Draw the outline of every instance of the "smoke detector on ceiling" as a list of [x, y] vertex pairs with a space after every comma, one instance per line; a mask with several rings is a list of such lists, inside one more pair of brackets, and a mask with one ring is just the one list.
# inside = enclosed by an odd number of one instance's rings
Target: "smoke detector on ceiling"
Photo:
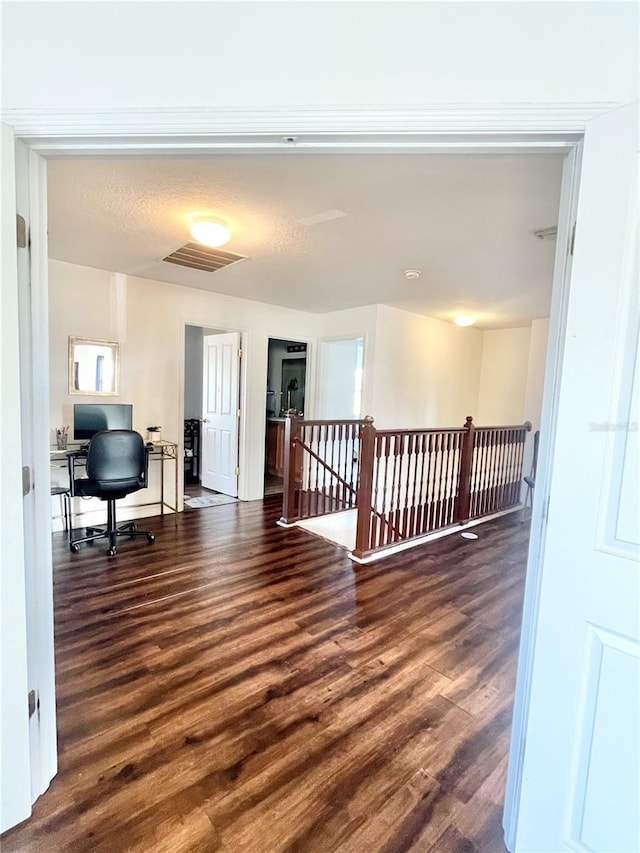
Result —
[[405, 278], [409, 280], [417, 280], [421, 275], [421, 270], [415, 269], [406, 269], [404, 273]]

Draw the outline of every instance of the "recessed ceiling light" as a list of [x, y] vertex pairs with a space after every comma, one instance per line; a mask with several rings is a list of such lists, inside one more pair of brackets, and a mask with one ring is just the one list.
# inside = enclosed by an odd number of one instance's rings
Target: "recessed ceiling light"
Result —
[[231, 234], [230, 230], [226, 224], [220, 220], [201, 218], [197, 218], [191, 226], [190, 232], [195, 240], [207, 246], [216, 248], [225, 244], [229, 241]]
[[473, 315], [459, 315], [455, 317], [454, 322], [458, 325], [463, 327], [467, 327], [472, 325], [475, 323], [477, 318]]
[[405, 277], [409, 280], [415, 280], [419, 278], [421, 274], [421, 270], [415, 269], [408, 269], [404, 271]]

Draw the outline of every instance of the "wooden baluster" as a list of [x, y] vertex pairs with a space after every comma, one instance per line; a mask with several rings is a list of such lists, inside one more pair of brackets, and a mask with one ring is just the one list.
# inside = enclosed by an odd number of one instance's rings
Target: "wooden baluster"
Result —
[[[383, 465], [382, 484], [381, 491], [379, 488], [379, 502], [375, 503], [380, 515], [380, 525], [378, 537], [378, 546], [383, 544], [386, 533], [387, 493], [388, 474], [389, 464], [389, 437], [384, 434], [381, 438], [379, 451], [380, 455], [378, 458], [383, 460], [381, 464]], [[380, 471], [378, 466], [377, 480], [380, 481]]]
[[[305, 494], [305, 501], [307, 510], [306, 517], [311, 517], [312, 496], [312, 492], [315, 479], [315, 468], [316, 464], [312, 457], [309, 457], [307, 469], [308, 473]], [[309, 426], [305, 434], [305, 443], [313, 449], [315, 426]]]
[[372, 490], [376, 431], [373, 425], [373, 420], [372, 416], [367, 416], [361, 430], [360, 476], [358, 490], [357, 505], [356, 541], [353, 553], [357, 557], [361, 559], [371, 550], [372, 544], [370, 539], [372, 508]]
[[[326, 466], [321, 466], [319, 470], [319, 480], [321, 476], [318, 492], [318, 504], [317, 511], [319, 515], [325, 513], [326, 472]], [[326, 461], [327, 441], [327, 426], [320, 425], [319, 431], [318, 454], [320, 458]], [[324, 440], [323, 437], [323, 429], [324, 431]]]
[[491, 476], [491, 487], [489, 505], [489, 511], [493, 511], [495, 504], [496, 486], [499, 468], [500, 442], [500, 437], [501, 431], [492, 431], [491, 458], [490, 468]]
[[501, 508], [504, 503], [506, 482], [507, 482], [510, 453], [513, 447], [512, 438], [514, 434], [512, 430], [504, 431], [501, 465], [501, 472], [497, 498], [497, 509]]
[[443, 527], [444, 511], [444, 506], [446, 491], [446, 469], [448, 456], [447, 451], [446, 433], [440, 433], [440, 466], [439, 489], [438, 524], [438, 528]]
[[416, 522], [417, 528], [417, 533], [423, 533], [425, 529], [425, 516], [427, 497], [425, 478], [426, 468], [428, 456], [427, 451], [428, 434], [423, 433], [420, 437], [420, 479], [418, 495], [419, 502]]
[[455, 453], [455, 434], [451, 433], [447, 433], [448, 460], [447, 469], [446, 486], [445, 484], [446, 494], [445, 519], [445, 525], [451, 524], [453, 520], [452, 516], [453, 500], [453, 484]]
[[395, 439], [395, 482], [394, 486], [395, 494], [395, 506], [393, 532], [393, 541], [396, 542], [400, 540], [401, 536], [402, 514], [402, 478], [403, 456], [404, 437], [396, 434]]
[[433, 451], [434, 437], [433, 433], [429, 433], [427, 439], [427, 470], [426, 479], [425, 508], [423, 522], [423, 532], [427, 532], [431, 530], [432, 512], [433, 486]]
[[418, 460], [419, 456], [418, 451], [420, 435], [414, 434], [411, 438], [411, 455], [413, 459], [413, 476], [412, 493], [410, 506], [408, 535], [412, 537], [416, 535], [417, 503], [418, 466]]
[[377, 547], [379, 543], [379, 538], [381, 534], [382, 525], [377, 510], [379, 503], [380, 463], [381, 450], [383, 439], [379, 434], [375, 434], [374, 463], [372, 475], [372, 506], [370, 539], [372, 547]]
[[488, 432], [484, 430], [481, 440], [481, 454], [479, 462], [480, 492], [479, 515], [484, 514], [486, 508], [487, 498], [488, 470]]
[[456, 522], [462, 522], [469, 519], [470, 501], [471, 468], [473, 456], [475, 425], [473, 425], [472, 416], [467, 416], [462, 441], [460, 472], [460, 478], [458, 492], [458, 496], [454, 518]]
[[[315, 466], [315, 470], [313, 498], [313, 515], [318, 515], [318, 510], [319, 484], [320, 480], [320, 468], [316, 459]], [[314, 451], [317, 457], [320, 453], [321, 429], [321, 425], [316, 425], [314, 429], [315, 440], [313, 446]]]
[[397, 529], [399, 539], [405, 539], [407, 535], [408, 503], [409, 465], [410, 460], [409, 451], [409, 436], [401, 436], [400, 446], [399, 483], [399, 502], [398, 509], [399, 511]]
[[490, 512], [494, 510], [495, 504], [496, 489], [499, 472], [499, 462], [501, 442], [500, 437], [502, 431], [492, 431], [491, 436], [491, 446], [490, 448], [491, 458], [489, 470], [490, 471], [491, 485], [489, 495], [489, 501], [488, 508]]
[[503, 430], [502, 449], [500, 469], [500, 477], [497, 491], [496, 504], [496, 509], [502, 508], [504, 499], [504, 486], [506, 482], [509, 454], [512, 447], [511, 438], [513, 434], [513, 430]]
[[[480, 482], [479, 478], [480, 458], [480, 448], [481, 432], [476, 432], [474, 440], [474, 444], [472, 452], [472, 474], [471, 491], [470, 518], [475, 518], [479, 513], [479, 496]], [[462, 447], [464, 436], [461, 442], [461, 457], [462, 455]]]
[[[303, 481], [300, 500], [301, 508], [301, 517], [310, 517], [310, 493], [312, 484], [313, 472], [313, 461], [309, 457], [306, 467], [306, 483], [304, 480], [304, 472], [303, 475]], [[311, 446], [313, 427], [304, 426], [302, 433], [303, 440], [306, 445]]]
[[496, 471], [494, 493], [493, 510], [496, 511], [500, 506], [500, 490], [503, 474], [504, 462], [508, 444], [508, 430], [500, 430], [498, 434]]
[[440, 527], [440, 519], [439, 515], [440, 507], [441, 466], [442, 464], [442, 448], [441, 433], [436, 433], [434, 437], [434, 447], [435, 451], [434, 462], [434, 479], [433, 522], [432, 526], [435, 531]]
[[329, 498], [329, 511], [332, 513], [338, 509], [335, 493], [337, 480], [332, 472], [335, 471], [336, 459], [335, 460], [336, 450], [336, 425], [331, 425], [331, 461], [330, 465], [331, 469], [330, 475]]
[[343, 485], [340, 478], [348, 480], [348, 473], [345, 469], [343, 472], [342, 457], [343, 444], [342, 441], [343, 425], [339, 424], [336, 430], [336, 469], [338, 476], [335, 485], [335, 494], [336, 508], [338, 511], [344, 509], [343, 498]]
[[506, 482], [504, 498], [503, 502], [505, 506], [511, 506], [514, 502], [515, 490], [514, 488], [517, 476], [517, 463], [519, 454], [520, 444], [521, 430], [515, 429], [511, 431], [511, 450], [508, 463], [508, 471], [505, 478]]
[[455, 476], [453, 487], [452, 523], [455, 520], [455, 511], [457, 499], [457, 487], [460, 477], [460, 472], [462, 448], [462, 441], [463, 435], [458, 431], [456, 440], [457, 456]]

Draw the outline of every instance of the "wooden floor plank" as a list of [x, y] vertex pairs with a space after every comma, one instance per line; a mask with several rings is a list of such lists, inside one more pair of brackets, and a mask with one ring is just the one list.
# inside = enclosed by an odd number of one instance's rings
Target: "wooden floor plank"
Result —
[[1, 837], [2, 851], [181, 853], [204, 851], [256, 853], [439, 853], [469, 851], [504, 853], [501, 824], [528, 532], [519, 519], [506, 517], [478, 527], [479, 540], [450, 536], [368, 566], [354, 566], [340, 548], [298, 530], [283, 530], [275, 524], [282, 508], [278, 499], [232, 504], [185, 513], [178, 520], [150, 518], [143, 525], [156, 534], [156, 544], [123, 540], [114, 559], [97, 544], [71, 556], [61, 534], [54, 535], [54, 589], [60, 773], [36, 804], [32, 818]]

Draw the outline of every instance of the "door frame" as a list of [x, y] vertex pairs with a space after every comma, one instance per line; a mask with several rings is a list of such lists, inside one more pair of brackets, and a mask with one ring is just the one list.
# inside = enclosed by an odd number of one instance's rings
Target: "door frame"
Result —
[[[181, 416], [180, 424], [184, 419], [186, 352], [185, 354], [186, 326], [194, 326], [204, 329], [216, 328], [221, 332], [238, 332], [242, 354], [239, 371], [239, 404], [241, 413], [238, 428], [238, 453], [240, 472], [238, 476], [238, 500], [246, 500], [246, 469], [243, 463], [245, 457], [247, 444], [246, 429], [247, 419], [246, 415], [248, 403], [247, 396], [247, 351], [249, 344], [249, 334], [246, 329], [234, 328], [226, 324], [219, 324], [206, 322], [201, 318], [195, 319], [182, 316], [180, 320], [180, 336], [178, 405]], [[178, 504], [178, 511], [184, 511], [184, 465], [179, 468], [179, 480], [178, 484], [180, 492]], [[180, 430], [179, 447], [180, 460], [184, 457], [184, 433]]]
[[365, 380], [366, 379], [364, 366], [366, 362], [367, 350], [367, 332], [356, 333], [323, 337], [318, 340], [318, 353], [316, 369], [316, 409], [320, 411], [323, 400], [322, 380], [326, 365], [325, 362], [326, 345], [333, 342], [352, 341], [362, 341], [362, 366], [361, 389], [361, 399], [360, 412], [357, 418], [363, 418], [367, 409], [364, 402], [367, 397], [365, 390], [366, 387]]
[[[225, 111], [208, 108], [204, 128], [200, 109], [142, 111], [116, 107], [107, 111], [76, 112], [70, 125], [68, 111], [6, 110], [2, 119], [14, 127], [15, 137], [42, 156], [106, 156], [206, 154], [217, 152], [280, 152], [293, 147], [303, 152], [398, 153], [525, 153], [564, 152], [567, 157], [577, 150], [589, 120], [620, 105], [616, 103], [555, 104], [443, 105], [399, 109], [369, 106], [315, 110], [299, 108]], [[550, 336], [546, 359], [556, 367], [545, 383], [544, 409], [551, 431], [540, 447], [539, 474], [532, 516], [532, 542], [528, 566], [516, 698], [520, 713], [514, 717], [512, 736], [512, 760], [505, 800], [504, 822], [508, 844], [514, 837], [522, 767], [521, 745], [531, 684], [531, 657], [537, 621], [544, 519], [554, 442], [553, 427], [559, 374], [561, 367], [569, 283], [567, 270], [560, 281], [555, 280], [551, 324], [558, 336]], [[570, 206], [561, 199], [556, 256], [568, 254], [571, 227]], [[28, 631], [37, 630], [37, 609], [33, 601], [27, 601]], [[574, 155], [570, 183], [577, 188], [579, 181], [579, 161]], [[241, 434], [241, 472], [249, 452]], [[44, 566], [41, 581], [46, 591], [52, 581]], [[182, 362], [180, 404], [184, 409], [184, 366]], [[299, 137], [293, 145], [283, 136], [295, 130]], [[240, 368], [246, 395], [246, 363]], [[40, 422], [41, 434], [48, 434], [49, 423]], [[124, 127], [135, 128], [136, 136], [121, 132]], [[184, 363], [184, 326], [182, 322], [182, 350], [180, 357]], [[48, 376], [40, 376], [38, 381], [48, 389]], [[36, 327], [44, 317], [34, 317]], [[186, 128], [200, 127], [197, 134]], [[189, 321], [200, 326], [201, 319]]]

